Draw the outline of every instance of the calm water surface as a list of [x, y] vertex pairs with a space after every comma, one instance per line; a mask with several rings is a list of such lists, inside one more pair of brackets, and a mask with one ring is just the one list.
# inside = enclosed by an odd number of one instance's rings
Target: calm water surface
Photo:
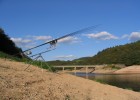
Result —
[[73, 75], [74, 75], [86, 78], [93, 80], [95, 80], [111, 85], [126, 89], [129, 89], [140, 92], [140, 74], [100, 74], [90, 73], [88, 74], [79, 72], [75, 74], [74, 72]]

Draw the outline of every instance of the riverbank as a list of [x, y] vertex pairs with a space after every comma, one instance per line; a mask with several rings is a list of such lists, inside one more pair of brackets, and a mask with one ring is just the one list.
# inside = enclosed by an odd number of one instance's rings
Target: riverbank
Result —
[[131, 66], [118, 70], [113, 73], [117, 74], [140, 74], [140, 65], [134, 65], [132, 66]]
[[0, 99], [3, 100], [32, 100], [30, 99], [37, 100], [41, 100], [39, 99], [46, 100], [139, 100], [140, 94], [140, 93], [129, 90], [126, 90], [112, 86], [100, 83], [86, 79], [63, 73], [52, 73], [34, 66], [30, 66], [25, 72], [24, 70], [27, 66], [26, 64], [12, 61], [6, 61], [2, 59], [0, 59]]
[[124, 67], [118, 69], [114, 68], [107, 67], [105, 66], [106, 67], [102, 66], [96, 66], [95, 69], [91, 68], [87, 68], [86, 70], [86, 68], [82, 68], [77, 70], [63, 70], [65, 71], [61, 70], [60, 72], [64, 72], [68, 73], [72, 72], [73, 73], [79, 72], [77, 73], [81, 72], [79, 73], [83, 72], [81, 73], [90, 73], [105, 74], [140, 74], [140, 65], [134, 65], [132, 66], [127, 66], [129, 67], [124, 66]]
[[115, 74], [113, 73], [119, 69], [105, 69], [101, 67], [102, 68], [96, 68], [94, 71], [93, 68], [87, 68], [89, 69], [83, 68], [76, 70], [63, 70], [65, 71], [61, 70], [58, 72], [68, 73], [80, 73], [78, 72], [83, 73], [92, 73], [105, 74]]

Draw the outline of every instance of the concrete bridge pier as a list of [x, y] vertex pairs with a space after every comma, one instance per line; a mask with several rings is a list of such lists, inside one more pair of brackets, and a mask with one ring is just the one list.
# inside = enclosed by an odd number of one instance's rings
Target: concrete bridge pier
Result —
[[88, 67], [86, 67], [86, 78], [88, 78]]
[[64, 69], [62, 69], [64, 73], [65, 68], [64, 70], [65, 67], [62, 67]]
[[74, 70], [76, 76], [76, 67], [74, 67]]

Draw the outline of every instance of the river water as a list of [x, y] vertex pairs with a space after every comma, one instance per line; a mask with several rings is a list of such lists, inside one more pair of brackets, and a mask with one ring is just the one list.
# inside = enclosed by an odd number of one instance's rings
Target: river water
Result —
[[90, 73], [88, 74], [84, 73], [79, 72], [75, 73], [71, 73], [74, 75], [90, 79], [91, 80], [95, 80], [100, 82], [103, 83], [115, 86], [126, 89], [129, 89], [135, 91], [140, 92], [140, 74], [100, 74]]

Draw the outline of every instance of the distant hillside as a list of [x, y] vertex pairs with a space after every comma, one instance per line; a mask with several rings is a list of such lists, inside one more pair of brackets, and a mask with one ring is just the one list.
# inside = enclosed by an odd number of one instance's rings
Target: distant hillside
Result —
[[[82, 65], [80, 64], [84, 65], [97, 64], [120, 64], [131, 65], [140, 64], [140, 41], [138, 41], [136, 42], [124, 45], [112, 47], [110, 48], [108, 48], [102, 51], [97, 53], [95, 56], [91, 57], [87, 57], [81, 58], [71, 61], [68, 62], [64, 61], [66, 62], [62, 61], [64, 62], [63, 65], [65, 64], [78, 65]], [[48, 62], [53, 65], [53, 64], [57, 65], [61, 65], [61, 61], [57, 62], [58, 61], [51, 61], [53, 62]], [[54, 62], [56, 63], [53, 63]]]
[[[18, 48], [12, 40], [10, 40], [10, 38], [8, 37], [8, 35], [5, 34], [4, 30], [0, 28], [0, 52], [6, 53], [6, 54], [9, 54], [9, 55], [15, 55], [16, 57], [21, 58], [24, 56], [19, 53], [22, 52], [21, 48]], [[15, 54], [16, 54], [16, 55]]]

